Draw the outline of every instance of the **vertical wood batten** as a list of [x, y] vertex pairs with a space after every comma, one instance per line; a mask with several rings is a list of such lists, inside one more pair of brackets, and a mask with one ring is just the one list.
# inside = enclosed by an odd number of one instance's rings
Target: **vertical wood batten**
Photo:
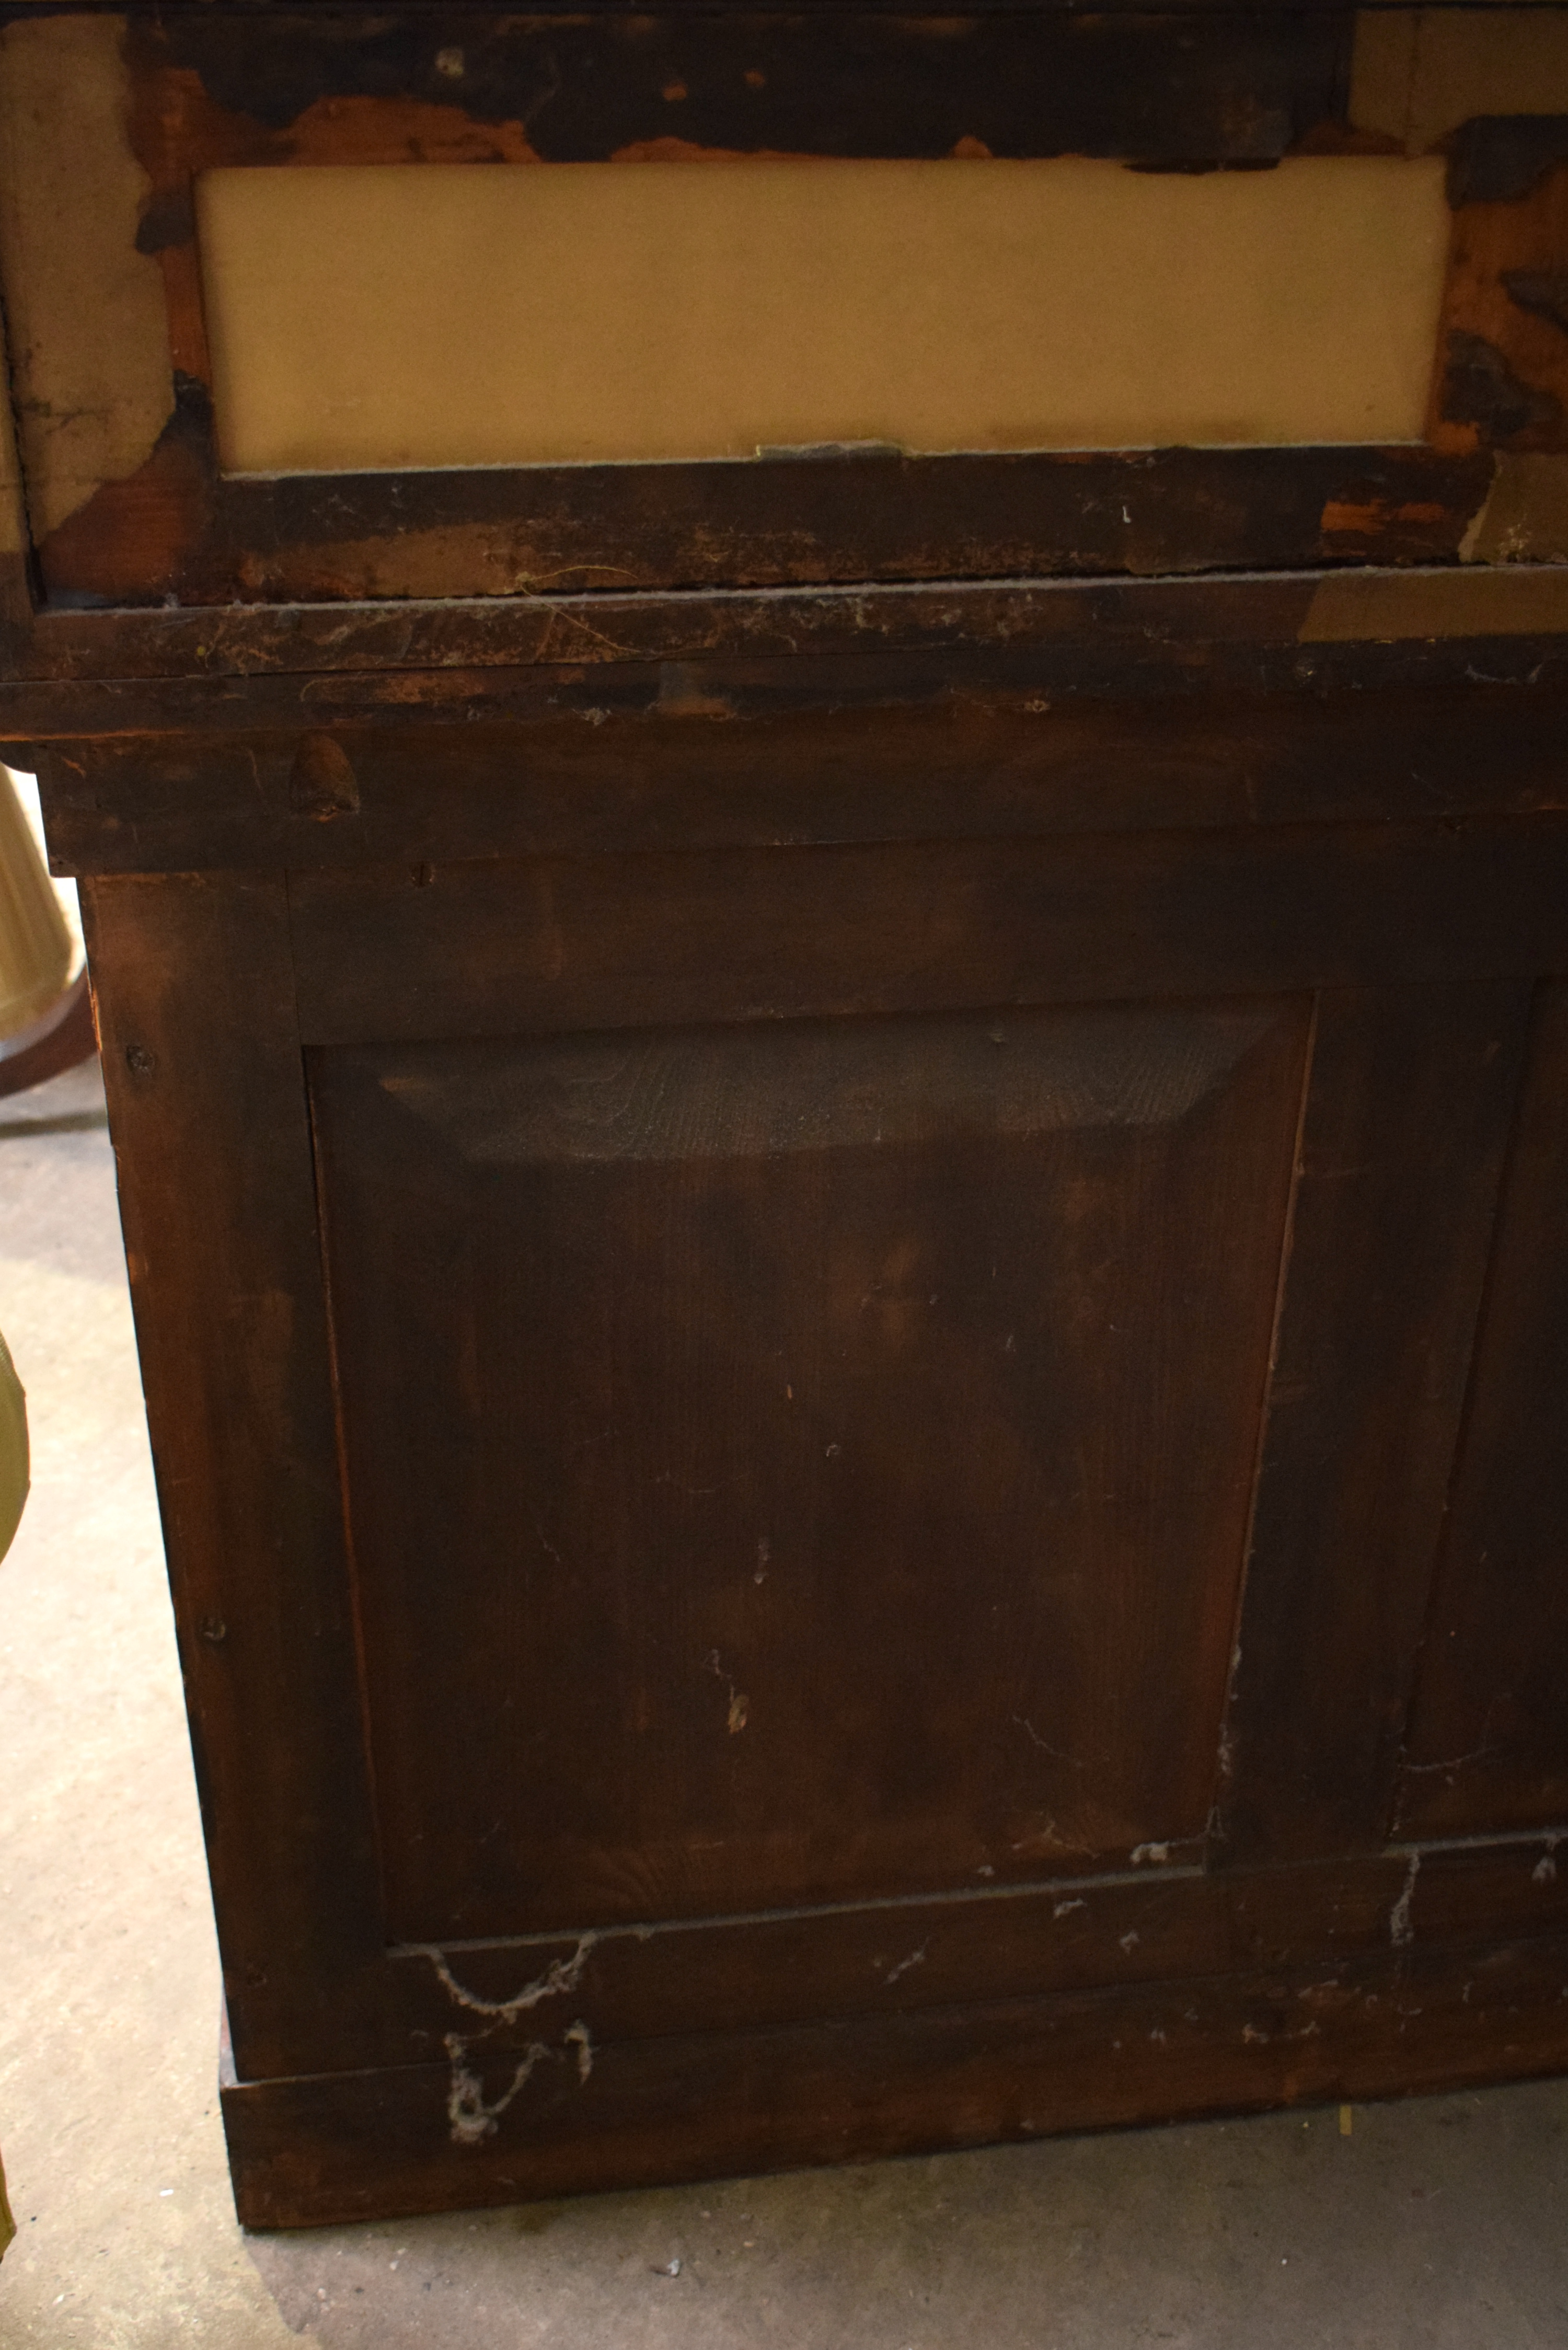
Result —
[[1558, 1826], [1568, 1819], [1568, 1595], [1562, 1562], [1568, 1508], [1568, 1448], [1563, 1441], [1568, 1385], [1568, 1272], [1563, 1240], [1568, 1182], [1568, 986], [1550, 982], [1540, 988], [1458, 1464], [1403, 1763], [1398, 1826], [1405, 1835], [1474, 1835], [1509, 1825]]
[[30, 541], [17, 449], [3, 305], [0, 301], [0, 386], [4, 386], [4, 397], [0, 397], [0, 645], [21, 650], [32, 627], [33, 609], [30, 582]]
[[1521, 982], [1420, 989], [1328, 991], [1321, 998], [1297, 1187], [1293, 1242], [1270, 1394], [1227, 1743], [1231, 1776], [1220, 1796], [1218, 1857], [1238, 1863], [1303, 1860], [1379, 1847], [1388, 1831], [1399, 1746], [1434, 1569], [1528, 1025], [1531, 987]]
[[241, 2077], [351, 2063], [355, 2031], [352, 1979], [379, 1957], [380, 1936], [338, 1494], [313, 1179], [282, 880], [267, 875], [91, 879], [82, 892], [141, 1364], [223, 1950], [229, 2019]]

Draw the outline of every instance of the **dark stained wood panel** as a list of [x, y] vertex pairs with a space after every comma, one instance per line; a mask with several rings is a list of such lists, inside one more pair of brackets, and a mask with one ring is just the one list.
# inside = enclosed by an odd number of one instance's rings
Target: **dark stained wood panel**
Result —
[[[425, 728], [570, 719], [595, 727], [617, 716], [734, 718], [907, 708], [942, 712], [961, 702], [1027, 712], [1114, 696], [1122, 702], [1288, 694], [1304, 710], [1312, 700], [1481, 691], [1505, 734], [1568, 683], [1568, 567], [1519, 566], [1236, 577], [1208, 580], [952, 582], [938, 588], [429, 601], [344, 607], [236, 606], [211, 614], [171, 608], [45, 614], [0, 688], [0, 739], [34, 747], [49, 742], [352, 726]], [[1322, 597], [1339, 598], [1341, 627], [1314, 634]], [[1404, 726], [1395, 720], [1387, 755], [1397, 758]]]
[[1164, 1983], [1273, 1967], [1334, 1966], [1422, 1940], [1465, 1948], [1488, 1936], [1511, 1940], [1568, 1931], [1568, 1869], [1547, 1871], [1548, 1839], [1531, 1840], [1383, 1852], [1352, 1860], [1225, 1871], [1152, 1858], [1122, 1874], [1062, 1875], [1028, 1886], [979, 1885], [951, 1895], [721, 1918], [639, 1923], [587, 1934], [392, 1949], [389, 1968], [402, 2039], [387, 2034], [388, 2055], [422, 2063], [453, 2030], [487, 2059], [584, 2021], [596, 2043], [895, 2014], [1064, 1991]]
[[39, 547], [41, 582], [52, 606], [335, 602], [693, 588], [1308, 568], [1327, 562], [1441, 563], [1454, 559], [1490, 484], [1490, 459], [1409, 445], [1229, 448], [923, 456], [846, 454], [693, 462], [452, 468], [347, 474], [221, 475], [213, 450], [210, 404], [188, 389], [143, 469], [97, 492]]
[[1556, 984], [1542, 989], [1442, 1555], [1404, 1765], [1399, 1810], [1403, 1831], [1422, 1835], [1480, 1834], [1494, 1825], [1568, 1825], [1568, 994]]
[[1530, 986], [1518, 983], [1324, 994], [1320, 999], [1231, 1709], [1227, 1730], [1221, 1850], [1241, 1858], [1280, 1860], [1380, 1848], [1388, 1831], [1398, 1750], [1431, 1584], [1528, 1022]]
[[289, 890], [303, 1033], [313, 1045], [624, 1025], [1036, 1003], [1425, 983], [1568, 971], [1568, 819], [1554, 814], [1469, 824], [1270, 828], [1098, 837], [416, 866], [293, 874]]
[[[1560, 1935], [1473, 1951], [1418, 1943], [1331, 1970], [1275, 1969], [1157, 1986], [1121, 1987], [770, 2033], [682, 2037], [597, 2048], [586, 2080], [571, 2047], [536, 2067], [489, 2130], [452, 2145], [451, 2066], [447, 2061], [356, 2074], [224, 2086], [224, 2116], [242, 2219], [251, 2227], [287, 2226], [603, 2189], [641, 2182], [776, 2169], [1174, 2116], [1459, 2087], [1568, 2067], [1568, 1940]], [[506, 2058], [473, 2068], [477, 2097], [500, 2106], [517, 2071]]]
[[1207, 1823], [1296, 1122], [1307, 1008], [1303, 1006], [1131, 1007], [329, 1053], [313, 1064], [349, 1502], [389, 1930], [416, 1941], [998, 1882], [1200, 1837]]
[[293, 1014], [286, 899], [278, 877], [99, 879], [84, 887], [83, 902], [144, 1385], [235, 2049], [252, 2072], [339, 2061], [377, 2013], [367, 1983], [381, 1950], [340, 1513], [305, 1084]]
[[557, 10], [421, 5], [327, 15], [285, 6], [235, 16], [182, 10], [139, 23], [134, 57], [148, 110], [139, 133], [150, 168], [173, 154], [196, 165], [234, 149], [242, 161], [321, 160], [322, 150], [358, 160], [468, 159], [510, 151], [518, 132], [534, 156], [551, 162], [606, 160], [644, 148], [852, 156], [946, 156], [966, 140], [1001, 156], [1113, 155], [1166, 163], [1274, 161], [1308, 133], [1343, 118], [1353, 12], [1338, 7], [1237, 8], [1232, 1], [1218, 14], [1145, 7], [1127, 15], [1010, 8], [946, 16], [889, 8]]
[[1236, 827], [1568, 810], [1568, 699], [1542, 692], [1508, 702], [1432, 688], [1386, 698], [1208, 697], [1181, 702], [955, 700], [936, 711], [892, 707], [723, 719], [669, 712], [649, 726], [630, 711], [541, 721], [524, 730], [500, 722], [191, 733], [180, 741], [133, 735], [50, 745], [44, 759], [49, 836], [57, 868], [78, 872], [419, 863], [615, 850], [783, 846], [853, 841]]
[[[1353, 575], [1376, 601], [1376, 626], [1333, 639], [1305, 635], [1321, 592], [1344, 594], [1352, 576], [1344, 570], [1177, 577], [1030, 578], [835, 588], [422, 598], [348, 605], [286, 604], [49, 610], [39, 614], [15, 677], [0, 695], [0, 721], [48, 734], [149, 733], [284, 723], [412, 723], [560, 712], [648, 712], [689, 695], [735, 716], [762, 708], [861, 707], [880, 685], [882, 703], [939, 703], [964, 686], [979, 700], [1046, 690], [1069, 699], [1290, 690], [1334, 685], [1502, 687], [1526, 682], [1561, 691], [1568, 599], [1553, 568], [1481, 569], [1438, 565]], [[1491, 639], [1481, 676], [1472, 675], [1476, 639]]]

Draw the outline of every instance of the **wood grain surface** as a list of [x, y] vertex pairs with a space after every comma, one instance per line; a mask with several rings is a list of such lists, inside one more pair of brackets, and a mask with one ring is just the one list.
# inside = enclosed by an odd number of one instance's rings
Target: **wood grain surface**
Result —
[[1207, 1824], [1297, 1115], [1307, 1008], [1290, 1003], [818, 1023], [314, 1056], [313, 1084], [389, 1931], [424, 1941], [933, 1890], [1201, 1839]]
[[[151, 452], [25, 546], [15, 484], [0, 738], [38, 766], [56, 859], [81, 874], [113, 1137], [234, 2038], [224, 2110], [243, 2219], [298, 2225], [1287, 2103], [1516, 2078], [1568, 2065], [1568, 1622], [1563, 1607], [1568, 623], [1554, 293], [1565, 157], [1555, 116], [1468, 118], [1411, 69], [1377, 120], [1346, 8], [997, 9], [967, 20], [803, 6], [790, 17], [297, 6], [136, 14], [119, 75], [147, 201], [119, 256], [126, 285], [159, 272], [178, 393]], [[804, 460], [224, 480], [216, 464], [190, 180], [209, 166], [785, 152], [936, 156], [970, 139], [1000, 154], [1089, 153], [1150, 168], [1267, 167], [1286, 154], [1444, 151], [1455, 227], [1432, 446]]]

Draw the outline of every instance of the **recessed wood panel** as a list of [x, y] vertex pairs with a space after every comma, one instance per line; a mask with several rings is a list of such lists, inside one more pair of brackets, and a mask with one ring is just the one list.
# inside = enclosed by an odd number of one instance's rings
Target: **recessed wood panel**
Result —
[[1385, 1848], [1399, 1751], [1449, 1492], [1529, 1018], [1530, 983], [1324, 991], [1319, 999], [1292, 1222], [1289, 1279], [1282, 1301], [1227, 1742], [1228, 1782], [1220, 1816], [1229, 1862], [1305, 1858]]
[[220, 168], [199, 181], [199, 224], [222, 453], [231, 471], [275, 472], [753, 456], [768, 448], [872, 441], [919, 452], [1417, 441], [1423, 432], [1449, 228], [1438, 161], [1319, 156], [1250, 172], [1147, 173], [1094, 161], [766, 161], [472, 167], [382, 165]]
[[1301, 1082], [1305, 1013], [1296, 1003], [841, 1022], [320, 1054], [314, 1066], [354, 1551], [390, 1932], [412, 1940], [764, 1908], [1039, 1877], [1201, 1836], [1209, 1815]]
[[1447, 1522], [1429, 1629], [1406, 1753], [1400, 1824], [1417, 1834], [1476, 1833], [1495, 1825], [1559, 1825], [1568, 1819], [1568, 1267], [1564, 1246], [1568, 1182], [1568, 987], [1542, 989], [1479, 1342], [1464, 1437]]

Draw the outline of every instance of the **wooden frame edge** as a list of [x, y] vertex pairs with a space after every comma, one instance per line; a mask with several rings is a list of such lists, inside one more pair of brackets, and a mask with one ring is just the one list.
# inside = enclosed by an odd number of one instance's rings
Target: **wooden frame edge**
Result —
[[1306, 2103], [1449, 2090], [1568, 2070], [1568, 1940], [1559, 1937], [1508, 1945], [1400, 1949], [1346, 1966], [1227, 1976], [923, 2012], [877, 2022], [595, 2045], [589, 2037], [540, 2040], [538, 2055], [478, 2071], [459, 2040], [443, 2063], [224, 2086], [221, 2094], [239, 2217], [248, 2228], [302, 2227], [633, 2187], [655, 2174], [666, 2181], [759, 2172], [899, 2154]]

